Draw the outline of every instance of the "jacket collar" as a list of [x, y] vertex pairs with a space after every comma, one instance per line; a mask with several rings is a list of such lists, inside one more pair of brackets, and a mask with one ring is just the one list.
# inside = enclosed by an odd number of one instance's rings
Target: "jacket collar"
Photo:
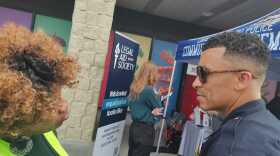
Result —
[[252, 101], [251, 101], [239, 107], [232, 112], [224, 119], [223, 124], [227, 122], [228, 120], [241, 117], [241, 118], [248, 115], [261, 110], [265, 110], [266, 108], [265, 101], [261, 99], [256, 100]]

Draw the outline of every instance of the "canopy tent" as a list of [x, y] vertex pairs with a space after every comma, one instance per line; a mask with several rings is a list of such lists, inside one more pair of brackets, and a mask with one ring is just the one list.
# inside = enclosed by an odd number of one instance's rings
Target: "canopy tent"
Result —
[[239, 32], [252, 33], [257, 34], [268, 46], [271, 51], [271, 59], [269, 69], [267, 74], [267, 78], [271, 80], [280, 80], [280, 71], [278, 68], [280, 64], [280, 9], [277, 9], [269, 14], [262, 17], [253, 21], [231, 29], [211, 35], [198, 38], [186, 40], [178, 42], [178, 44], [175, 61], [192, 63], [197, 64], [199, 56], [200, 56], [202, 47], [209, 38], [221, 33], [231, 31]]
[[[271, 59], [269, 63], [269, 68], [267, 74], [267, 79], [272, 80], [280, 80], [280, 71], [278, 67], [280, 67], [280, 8], [264, 16], [253, 21], [231, 29], [225, 31], [210, 35], [198, 38], [181, 41], [178, 42], [176, 55], [173, 70], [173, 74], [177, 66], [181, 66], [185, 62], [193, 64], [197, 64], [201, 53], [202, 47], [206, 42], [209, 38], [221, 33], [231, 31], [249, 33], [254, 33], [258, 35], [268, 46], [271, 51]], [[165, 121], [165, 118], [164, 117], [162, 122], [160, 134], [158, 142], [157, 153], [159, 152], [159, 147], [161, 140], [161, 138]], [[173, 83], [173, 75], [172, 73], [171, 85], [170, 83], [169, 91], [170, 93]], [[167, 99], [167, 103], [165, 107], [168, 108], [169, 102], [169, 96]], [[164, 116], [166, 116], [167, 109], [165, 109]]]

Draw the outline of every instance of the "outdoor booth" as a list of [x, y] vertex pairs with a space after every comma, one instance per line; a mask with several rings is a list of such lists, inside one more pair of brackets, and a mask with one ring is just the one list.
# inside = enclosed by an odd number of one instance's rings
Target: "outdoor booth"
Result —
[[[210, 117], [204, 112], [197, 107], [196, 94], [191, 85], [196, 76], [196, 66], [199, 60], [199, 57], [201, 53], [202, 47], [210, 37], [217, 35], [218, 33], [212, 35], [188, 40], [180, 41], [178, 43], [175, 61], [173, 68], [173, 74], [179, 70], [177, 69], [183, 70], [182, 73], [181, 88], [177, 90], [173, 90], [173, 92], [178, 92], [179, 96], [178, 104], [180, 105], [180, 110], [185, 114], [187, 121], [184, 127], [180, 148], [177, 154], [186, 156], [193, 155], [199, 151], [204, 138], [210, 134], [216, 123], [214, 119]], [[232, 29], [226, 30], [225, 32], [231, 31], [257, 34], [268, 46], [271, 51], [271, 55], [268, 72], [267, 73], [267, 80], [264, 86], [266, 91], [265, 91], [264, 97], [268, 103], [279, 91], [279, 84], [276, 80], [280, 80], [280, 8], [260, 18]], [[165, 121], [163, 121], [161, 127], [161, 131], [158, 143], [157, 153], [159, 151], [159, 147]], [[168, 91], [171, 91], [172, 85], [178, 81], [178, 77], [172, 76], [171, 84]], [[171, 106], [169, 106], [169, 96], [167, 99], [167, 103], [164, 115], [165, 116]]]

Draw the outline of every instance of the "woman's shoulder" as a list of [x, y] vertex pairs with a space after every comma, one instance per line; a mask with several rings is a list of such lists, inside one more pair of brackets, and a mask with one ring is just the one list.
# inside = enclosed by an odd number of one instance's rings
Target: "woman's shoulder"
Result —
[[157, 95], [156, 91], [155, 91], [153, 86], [145, 86], [142, 92], [142, 96], [147, 97], [156, 96]]

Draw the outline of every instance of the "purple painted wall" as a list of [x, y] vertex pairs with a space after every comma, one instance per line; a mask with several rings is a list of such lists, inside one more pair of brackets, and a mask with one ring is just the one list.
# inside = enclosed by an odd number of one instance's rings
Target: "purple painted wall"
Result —
[[31, 29], [32, 23], [32, 13], [27, 12], [23, 11], [1, 7], [0, 8], [0, 26], [7, 22], [15, 22], [17, 24], [22, 25], [30, 29]]

